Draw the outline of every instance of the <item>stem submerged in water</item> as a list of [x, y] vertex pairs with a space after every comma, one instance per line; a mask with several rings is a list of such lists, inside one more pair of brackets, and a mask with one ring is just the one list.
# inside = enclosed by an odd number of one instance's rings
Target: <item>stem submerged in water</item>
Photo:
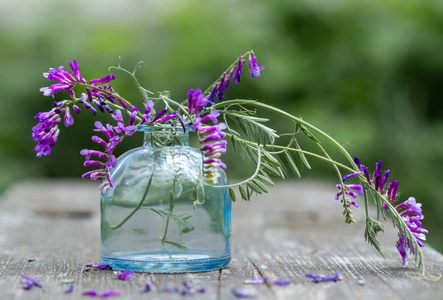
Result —
[[142, 207], [142, 205], [144, 202], [149, 191], [152, 181], [155, 170], [156, 169], [154, 169], [149, 179], [147, 186], [143, 195], [139, 203], [129, 215], [118, 224], [110, 227], [113, 230], [115, 230], [121, 227], [125, 223]]

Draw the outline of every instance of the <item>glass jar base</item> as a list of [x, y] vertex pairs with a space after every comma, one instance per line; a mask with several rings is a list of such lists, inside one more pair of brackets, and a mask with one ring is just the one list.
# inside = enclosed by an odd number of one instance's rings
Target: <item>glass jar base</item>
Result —
[[215, 270], [220, 269], [228, 265], [231, 259], [231, 255], [216, 256], [212, 253], [181, 251], [174, 251], [174, 253], [167, 252], [163, 251], [144, 253], [137, 253], [135, 254], [112, 257], [101, 255], [101, 260], [103, 264], [109, 265], [115, 270], [129, 270], [135, 272], [160, 273], [176, 273], [199, 272]]

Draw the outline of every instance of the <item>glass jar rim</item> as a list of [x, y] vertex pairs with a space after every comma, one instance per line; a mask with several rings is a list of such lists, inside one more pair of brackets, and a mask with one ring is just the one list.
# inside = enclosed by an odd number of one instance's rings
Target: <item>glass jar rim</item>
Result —
[[140, 131], [145, 133], [164, 132], [168, 131], [171, 132], [184, 133], [193, 132], [195, 128], [191, 125], [179, 126], [165, 125], [155, 124], [153, 125], [141, 125], [137, 127], [137, 131]]

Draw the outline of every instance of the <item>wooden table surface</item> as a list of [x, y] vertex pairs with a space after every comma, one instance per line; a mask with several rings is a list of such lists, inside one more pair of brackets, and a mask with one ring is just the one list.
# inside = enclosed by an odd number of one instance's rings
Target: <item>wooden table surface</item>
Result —
[[[438, 299], [443, 293], [443, 280], [435, 282], [413, 280], [407, 277], [404, 271], [416, 271], [412, 258], [410, 267], [403, 267], [395, 246], [397, 230], [386, 221], [387, 232], [381, 236], [382, 247], [386, 256], [386, 261], [363, 239], [364, 213], [363, 208], [354, 209], [357, 224], [349, 225], [344, 224], [340, 203], [334, 200], [335, 192], [334, 186], [307, 181], [299, 181], [280, 183], [267, 194], [255, 197], [248, 203], [238, 200], [233, 206], [233, 250], [231, 263], [223, 270], [208, 272], [170, 275], [137, 273], [128, 281], [117, 280], [113, 271], [91, 269], [85, 266], [90, 263], [99, 264], [99, 192], [96, 184], [85, 181], [65, 181], [26, 182], [13, 186], [0, 199], [0, 299], [88, 299], [81, 293], [92, 288], [101, 291], [115, 289], [122, 291], [122, 295], [109, 299], [178, 299], [184, 297], [180, 294], [162, 292], [163, 288], [169, 285], [181, 286], [184, 281], [206, 288], [206, 293], [194, 295], [195, 299], [236, 299], [230, 290], [245, 287], [256, 293], [256, 299]], [[428, 245], [423, 249], [426, 263], [432, 275], [443, 274], [443, 256]], [[269, 280], [288, 279], [292, 283], [287, 286], [277, 286], [272, 284], [244, 285], [242, 281], [246, 279], [265, 277]], [[315, 283], [304, 274], [313, 273], [332, 275], [338, 272], [343, 275], [343, 281]], [[22, 289], [20, 271], [41, 282], [43, 288]], [[69, 294], [64, 294], [64, 279], [75, 279], [74, 290]], [[141, 294], [140, 289], [149, 282], [153, 284], [153, 291]]]

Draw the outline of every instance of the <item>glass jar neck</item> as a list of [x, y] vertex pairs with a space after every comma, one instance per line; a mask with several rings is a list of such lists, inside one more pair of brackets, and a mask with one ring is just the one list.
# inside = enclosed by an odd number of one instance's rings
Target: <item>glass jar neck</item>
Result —
[[164, 147], [185, 146], [189, 146], [189, 131], [193, 130], [192, 126], [187, 126], [184, 128], [180, 127], [162, 126], [154, 126], [145, 125], [137, 127], [137, 130], [144, 132], [144, 140], [143, 147]]

